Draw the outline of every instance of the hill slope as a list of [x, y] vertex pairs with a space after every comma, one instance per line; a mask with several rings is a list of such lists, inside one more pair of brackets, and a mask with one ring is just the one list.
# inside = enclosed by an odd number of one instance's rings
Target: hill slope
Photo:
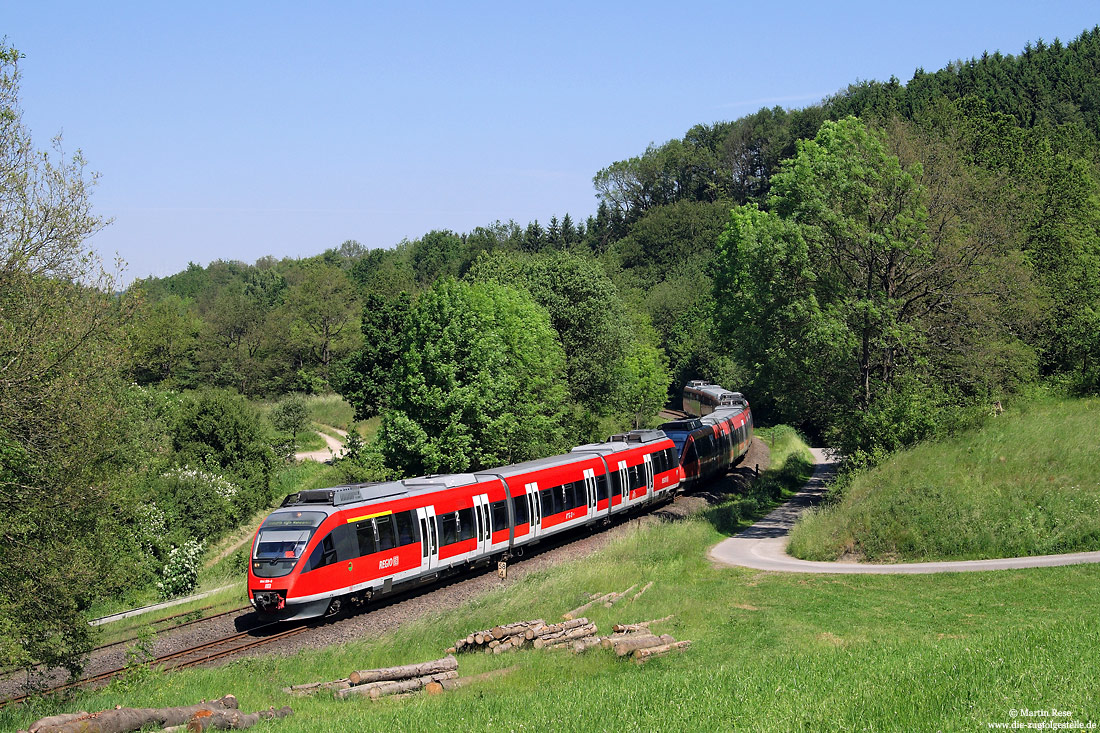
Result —
[[1100, 480], [1096, 468], [1096, 456], [1100, 454], [1100, 399], [1080, 400], [1046, 400], [1024, 405], [988, 422], [983, 428], [943, 442], [926, 443], [898, 454], [872, 472], [855, 478], [839, 502], [804, 517], [793, 531], [789, 553], [804, 559], [829, 560], [844, 556], [870, 561], [996, 558], [1100, 549]]

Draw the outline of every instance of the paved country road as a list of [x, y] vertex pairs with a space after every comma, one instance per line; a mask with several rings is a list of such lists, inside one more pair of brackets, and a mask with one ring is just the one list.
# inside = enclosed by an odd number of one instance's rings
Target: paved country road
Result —
[[914, 574], [1045, 567], [1100, 562], [1100, 552], [1088, 552], [985, 560], [882, 564], [805, 561], [791, 557], [786, 551], [790, 531], [801, 512], [823, 500], [828, 482], [835, 476], [836, 465], [822, 449], [812, 449], [816, 464], [814, 473], [803, 489], [790, 500], [738, 535], [721, 541], [709, 551], [709, 558], [720, 564], [770, 571], [789, 572], [848, 574]]

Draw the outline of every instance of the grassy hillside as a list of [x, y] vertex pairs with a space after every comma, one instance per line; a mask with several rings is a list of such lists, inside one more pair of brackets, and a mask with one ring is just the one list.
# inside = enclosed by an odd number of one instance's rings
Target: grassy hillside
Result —
[[1100, 399], [1069, 400], [1048, 398], [1018, 406], [987, 422], [983, 428], [939, 442], [926, 443], [898, 454], [873, 471], [857, 477], [836, 504], [804, 517], [793, 531], [790, 553], [806, 559], [829, 560], [845, 555], [873, 561], [905, 561], [1010, 557], [1100, 549], [1100, 475], [1096, 469], [1100, 450]]
[[[1070, 710], [1078, 720], [1100, 719], [1100, 672], [1082, 650], [1100, 645], [1093, 609], [1100, 603], [1100, 568], [1090, 566], [978, 574], [907, 577], [812, 577], [713, 567], [705, 551], [724, 535], [702, 517], [674, 523], [655, 523], [622, 532], [607, 548], [581, 561], [540, 571], [457, 609], [409, 625], [394, 634], [296, 655], [239, 661], [218, 669], [184, 671], [167, 676], [140, 674], [63, 706], [66, 710], [177, 704], [234, 692], [247, 710], [291, 704], [294, 717], [264, 726], [272, 731], [359, 730], [613, 730], [630, 731], [797, 730], [969, 730], [1009, 719], [1011, 708]], [[659, 630], [696, 643], [687, 653], [638, 666], [598, 651], [584, 656], [528, 651], [499, 656], [479, 654], [460, 656], [462, 674], [518, 665], [507, 677], [440, 696], [378, 701], [289, 698], [280, 691], [284, 685], [344, 676], [354, 669], [436, 658], [457, 636], [504, 621], [535, 617], [554, 618], [582, 601], [584, 592], [620, 589], [650, 579], [656, 585], [637, 601], [590, 614], [603, 632], [612, 623], [677, 615]], [[41, 704], [32, 710], [0, 710], [0, 728], [18, 727], [53, 709]]]

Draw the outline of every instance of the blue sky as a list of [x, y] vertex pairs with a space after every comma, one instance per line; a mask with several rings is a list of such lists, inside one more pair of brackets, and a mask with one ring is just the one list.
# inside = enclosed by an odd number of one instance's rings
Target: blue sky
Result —
[[96, 212], [115, 221], [92, 242], [109, 259], [117, 252], [127, 262], [126, 279], [179, 272], [189, 261], [313, 255], [351, 238], [375, 249], [440, 228], [462, 231], [497, 220], [542, 221], [569, 212], [579, 220], [596, 210], [591, 178], [602, 167], [683, 133], [693, 125], [737, 118], [764, 106], [805, 107], [859, 79], [909, 78], [918, 66], [930, 71], [986, 50], [1017, 54], [1028, 40], [1069, 40], [1100, 22], [1100, 7], [1094, 2], [749, 3], [731, 2], [657, 3], [301, 2], [136, 3], [0, 2], [0, 34], [27, 56], [21, 63], [24, 118], [41, 148], [62, 131], [66, 149], [80, 148], [101, 178], [93, 198]]

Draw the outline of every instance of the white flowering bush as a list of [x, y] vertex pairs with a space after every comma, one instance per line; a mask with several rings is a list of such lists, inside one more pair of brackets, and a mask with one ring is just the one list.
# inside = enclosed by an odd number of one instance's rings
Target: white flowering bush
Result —
[[163, 478], [173, 479], [180, 482], [189, 482], [210, 490], [227, 500], [232, 500], [239, 490], [237, 486], [223, 477], [213, 473], [185, 465], [185, 466], [172, 469], [164, 474]]
[[205, 543], [193, 539], [187, 541], [181, 546], [172, 548], [162, 572], [162, 580], [157, 583], [157, 588], [162, 598], [166, 599], [191, 593], [196, 588], [201, 559]]
[[167, 524], [165, 514], [154, 501], [150, 503], [138, 505], [133, 509], [136, 516], [135, 529], [135, 537], [142, 551], [148, 554], [152, 554], [159, 548], [167, 532]]

